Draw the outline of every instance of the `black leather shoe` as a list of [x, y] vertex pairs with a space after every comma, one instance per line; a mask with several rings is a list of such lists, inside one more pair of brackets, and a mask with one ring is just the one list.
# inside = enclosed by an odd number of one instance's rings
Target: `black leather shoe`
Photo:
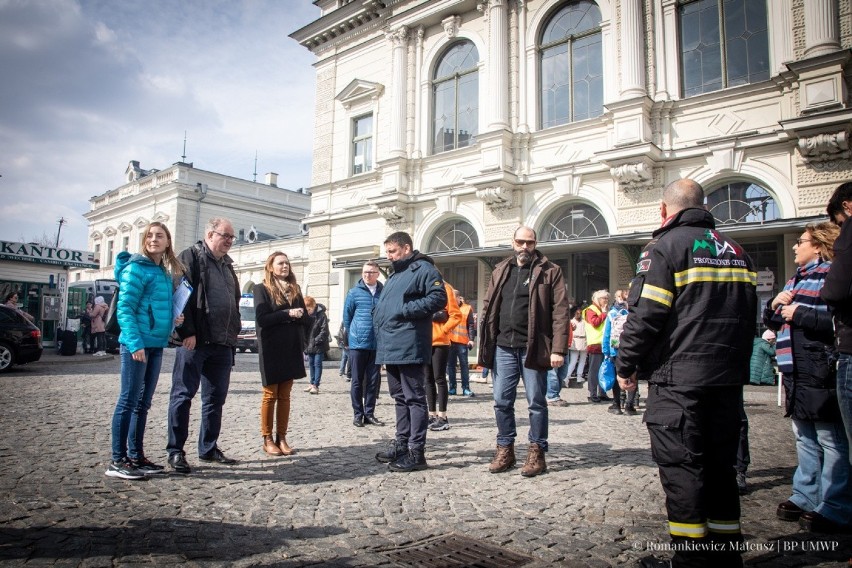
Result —
[[400, 442], [395, 439], [390, 441], [386, 449], [382, 452], [378, 452], [375, 456], [376, 460], [382, 463], [388, 463], [393, 462], [402, 456], [408, 454], [408, 448], [407, 443]]
[[417, 450], [409, 449], [408, 453], [400, 457], [395, 461], [389, 464], [389, 470], [397, 472], [409, 472], [423, 470], [428, 467], [423, 449]]
[[776, 516], [780, 519], [786, 521], [798, 521], [804, 512], [802, 509], [790, 501], [788, 500], [779, 504], [776, 511]]
[[603, 394], [598, 397], [600, 401], [605, 402], [611, 401], [612, 399], [605, 394]]
[[815, 512], [811, 511], [802, 513], [799, 522], [800, 528], [809, 532], [828, 534], [845, 534], [852, 533], [852, 525], [844, 525], [833, 521]]
[[654, 556], [648, 556], [641, 559], [640, 558], [639, 565], [642, 568], [669, 568], [673, 565], [669, 559], [661, 559]]
[[383, 426], [386, 424], [385, 423], [381, 421], [374, 416], [367, 416], [364, 418], [364, 422], [369, 425], [379, 426]]
[[183, 452], [176, 452], [169, 455], [168, 460], [168, 464], [176, 473], [183, 474], [187, 474], [191, 473], [191, 469], [187, 461]]
[[365, 421], [364, 417], [355, 417], [353, 421], [353, 425], [357, 427], [364, 427], [365, 423]]
[[199, 459], [203, 461], [210, 462], [217, 462], [224, 465], [233, 465], [237, 463], [237, 460], [230, 458], [226, 457], [220, 449], [216, 448], [211, 454], [205, 455], [199, 455]]

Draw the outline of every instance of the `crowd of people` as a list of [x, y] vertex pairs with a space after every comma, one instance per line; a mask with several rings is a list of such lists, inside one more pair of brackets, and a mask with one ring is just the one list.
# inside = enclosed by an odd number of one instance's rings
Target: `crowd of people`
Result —
[[[538, 250], [535, 230], [521, 225], [511, 235], [512, 254], [493, 268], [478, 319], [462, 296], [446, 281], [430, 257], [415, 250], [410, 234], [394, 232], [382, 243], [393, 272], [382, 282], [376, 261], [363, 264], [361, 278], [346, 296], [338, 339], [349, 362], [341, 363], [340, 374], [349, 380], [354, 427], [385, 425], [375, 413], [383, 369], [395, 412], [395, 437], [374, 458], [396, 473], [427, 469], [426, 433], [449, 430], [448, 396], [458, 394], [457, 368], [463, 396], [472, 396], [467, 353], [478, 339], [478, 363], [491, 377], [495, 417], [495, 451], [488, 468], [494, 475], [512, 470], [516, 463], [515, 399], [522, 381], [530, 420], [522, 477], [534, 477], [547, 471], [548, 407], [567, 405], [558, 394], [563, 387], [586, 383], [589, 403], [610, 402], [609, 413], [628, 416], [637, 414], [637, 380], [648, 381], [644, 417], [664, 492], [674, 555], [671, 559], [643, 558], [642, 566], [742, 565], [739, 494], [744, 490], [748, 460], [748, 422], [743, 403], [743, 385], [774, 383], [776, 360], [786, 394], [786, 415], [791, 417], [798, 458], [790, 498], [777, 506], [777, 516], [816, 533], [852, 531], [852, 493], [849, 450], [852, 413], [852, 222], [852, 182], [838, 186], [827, 207], [830, 221], [807, 225], [793, 247], [797, 269], [782, 291], [759, 308], [754, 265], [741, 246], [716, 229], [713, 217], [705, 208], [703, 187], [683, 178], [666, 186], [660, 206], [661, 224], [637, 260], [636, 275], [623, 290], [596, 290], [585, 307], [568, 298], [562, 269]], [[164, 471], [143, 454], [144, 427], [164, 348], [171, 334], [178, 343], [168, 411], [168, 466], [177, 473], [191, 473], [185, 453], [191, 403], [200, 387], [202, 405], [197, 458], [234, 465], [217, 445], [239, 327], [239, 286], [228, 251], [236, 236], [228, 219], [209, 220], [203, 239], [175, 257], [167, 228], [156, 222], [147, 228], [143, 254], [120, 254], [115, 273], [122, 293], [118, 307], [121, 326], [121, 389], [113, 420], [113, 454], [107, 475], [132, 480]], [[318, 395], [324, 354], [331, 338], [325, 307], [302, 293], [285, 253], [273, 252], [264, 265], [264, 281], [254, 287], [261, 384], [260, 424], [261, 450], [271, 456], [289, 456], [295, 451], [287, 441], [293, 380], [310, 376], [309, 393]], [[192, 289], [183, 311], [172, 312], [173, 289], [180, 278]], [[758, 314], [761, 309], [766, 331], [758, 337]]]

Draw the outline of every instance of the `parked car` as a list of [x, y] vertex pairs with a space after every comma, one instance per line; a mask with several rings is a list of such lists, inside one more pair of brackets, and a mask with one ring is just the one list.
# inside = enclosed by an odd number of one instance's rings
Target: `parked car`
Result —
[[8, 371], [13, 365], [39, 361], [43, 351], [41, 332], [35, 325], [13, 309], [0, 304], [0, 372]]
[[258, 352], [257, 336], [256, 332], [254, 303], [252, 294], [242, 294], [239, 305], [241, 324], [241, 329], [238, 335], [236, 348], [242, 352], [251, 351], [253, 354]]

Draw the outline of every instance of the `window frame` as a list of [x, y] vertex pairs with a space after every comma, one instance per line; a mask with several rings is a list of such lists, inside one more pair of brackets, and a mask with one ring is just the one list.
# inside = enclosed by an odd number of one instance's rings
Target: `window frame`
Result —
[[[738, 82], [732, 85], [729, 70], [728, 43], [735, 38], [729, 37], [726, 30], [725, 11], [725, 0], [678, 0], [675, 12], [677, 29], [678, 87], [682, 98], [689, 98], [737, 87], [768, 81], [772, 76], [772, 47], [771, 40], [772, 26], [770, 20], [771, 13], [768, 1], [763, 0], [764, 15], [766, 24], [765, 30], [757, 30], [766, 34], [765, 54], [766, 58], [766, 69], [759, 73], [765, 73], [765, 77], [756, 77], [752, 80], [751, 73], [746, 73], [744, 82]], [[702, 82], [699, 86], [701, 91], [695, 91], [695, 86], [691, 92], [687, 92], [685, 66], [683, 8], [696, 4], [704, 1], [711, 1], [716, 2], [717, 24], [719, 34], [717, 38], [719, 53], [719, 87], [710, 89]], [[752, 36], [757, 32], [746, 29]], [[750, 53], [747, 49], [745, 56], [747, 59]], [[706, 68], [702, 64], [701, 71]], [[744, 5], [747, 0], [743, 0]]]
[[[370, 111], [353, 116], [350, 123], [350, 154], [350, 175], [355, 176], [371, 172], [374, 168], [375, 130], [376, 118], [374, 112]], [[364, 170], [356, 172], [356, 166], [355, 161], [358, 155], [356, 152], [358, 144], [369, 140], [368, 149], [364, 154]], [[359, 121], [368, 117], [371, 119], [371, 126], [369, 135], [357, 136], [357, 125]]]
[[[481, 58], [475, 42], [468, 38], [460, 37], [444, 47], [436, 58], [429, 82], [429, 89], [431, 100], [429, 119], [430, 123], [429, 152], [434, 155], [473, 146], [476, 142], [479, 132], [480, 92], [480, 74]], [[453, 107], [454, 129], [452, 147], [437, 148], [436, 139], [437, 134], [436, 125], [437, 86], [447, 84], [452, 80], [455, 94]], [[475, 74], [476, 82], [475, 109], [477, 118], [476, 131], [470, 134], [467, 143], [463, 146], [459, 146], [459, 94], [461, 90], [459, 86], [462, 79]], [[437, 77], [438, 69], [456, 46], [469, 44], [473, 50], [476, 56], [475, 64], [461, 72], [456, 71], [449, 75]]]
[[[573, 0], [559, 5], [543, 20], [536, 43], [537, 87], [538, 109], [538, 125], [541, 130], [572, 124], [579, 121], [595, 119], [603, 115], [603, 108], [605, 99], [606, 73], [604, 57], [605, 45], [605, 40], [603, 32], [603, 14], [599, 5], [593, 0], [587, 0], [596, 6], [601, 19], [594, 28], [589, 28], [577, 34], [570, 34], [559, 39], [544, 43], [543, 38], [549, 26], [560, 13], [570, 5], [578, 2]], [[578, 41], [594, 36], [599, 36], [601, 62], [600, 71], [601, 91], [600, 110], [598, 114], [592, 115], [590, 105], [588, 117], [577, 120], [575, 110], [574, 72], [573, 49]], [[545, 51], [555, 48], [561, 45], [567, 45], [567, 54], [569, 67], [567, 81], [569, 91], [568, 102], [568, 118], [563, 122], [552, 122], [545, 125], [545, 114], [544, 71], [543, 67]]]

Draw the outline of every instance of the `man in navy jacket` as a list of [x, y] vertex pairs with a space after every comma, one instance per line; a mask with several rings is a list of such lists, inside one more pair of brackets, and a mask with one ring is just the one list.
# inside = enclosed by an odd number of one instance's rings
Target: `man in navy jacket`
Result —
[[425, 469], [427, 465], [424, 455], [428, 415], [425, 391], [426, 366], [431, 364], [432, 315], [443, 308], [447, 301], [443, 278], [430, 258], [413, 249], [411, 236], [404, 232], [396, 232], [387, 237], [383, 244], [394, 271], [387, 281], [373, 313], [373, 320], [377, 343], [376, 364], [385, 365], [389, 392], [395, 402], [396, 414], [396, 437], [388, 449], [375, 455], [378, 461], [389, 464], [389, 470], [406, 472]]

